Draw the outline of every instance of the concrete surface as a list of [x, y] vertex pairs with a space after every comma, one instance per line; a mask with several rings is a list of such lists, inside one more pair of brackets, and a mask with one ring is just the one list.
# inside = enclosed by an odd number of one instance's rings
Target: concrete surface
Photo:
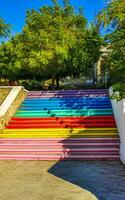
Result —
[[97, 196], [99, 200], [125, 200], [125, 167], [118, 161], [84, 161], [86, 162], [78, 161], [62, 161], [58, 162], [44, 161], [0, 161], [0, 200], [96, 200], [96, 198], [90, 193], [85, 190], [93, 192]]

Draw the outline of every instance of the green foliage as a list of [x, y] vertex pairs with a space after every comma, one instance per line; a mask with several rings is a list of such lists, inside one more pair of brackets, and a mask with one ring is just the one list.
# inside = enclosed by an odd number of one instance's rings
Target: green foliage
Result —
[[125, 98], [125, 84], [123, 83], [118, 83], [114, 85], [113, 86], [113, 93], [111, 97], [112, 99], [116, 99], [118, 101], [123, 100], [121, 99]]
[[53, 0], [53, 6], [44, 6], [37, 11], [33, 10], [27, 11], [26, 20], [26, 24], [23, 29], [21, 33], [14, 36], [10, 41], [6, 43], [1, 45], [0, 50], [0, 69], [2, 77], [11, 79], [13, 76], [13, 79], [33, 79], [40, 80], [50, 79], [56, 80], [58, 86], [59, 79], [68, 75], [78, 76], [81, 74], [87, 75], [93, 67], [93, 66], [97, 61], [99, 57], [100, 53], [100, 46], [102, 41], [99, 35], [97, 27], [93, 25], [88, 28], [86, 18], [80, 13], [75, 13], [74, 8], [70, 5], [69, 0], [63, 0], [63, 4], [62, 6], [58, 0]]
[[98, 21], [103, 27], [108, 27], [106, 26], [110, 25], [110, 27], [115, 28], [121, 27], [124, 23], [125, 19], [125, 1], [123, 0], [111, 0], [113, 1], [109, 1], [106, 7], [97, 15]]
[[4, 19], [0, 17], [0, 37], [4, 37], [8, 36], [8, 35], [10, 31], [10, 26], [9, 25], [5, 23]]
[[106, 40], [109, 44], [111, 51], [107, 60], [106, 66], [110, 72], [110, 84], [113, 85], [114, 85], [114, 91], [118, 90], [119, 92], [118, 97], [116, 93], [113, 94], [113, 99], [114, 97], [119, 100], [123, 98], [125, 93], [125, 1], [123, 0], [114, 0], [110, 2], [109, 3], [105, 9], [104, 8], [100, 14], [99, 12], [98, 18], [99, 24], [100, 22], [103, 26], [112, 28], [112, 31], [108, 34], [107, 34], [105, 38]]

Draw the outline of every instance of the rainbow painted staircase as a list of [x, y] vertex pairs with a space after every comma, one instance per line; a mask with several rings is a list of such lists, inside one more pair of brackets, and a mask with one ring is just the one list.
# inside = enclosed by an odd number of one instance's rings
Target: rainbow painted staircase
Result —
[[110, 100], [108, 94], [108, 90], [73, 90], [71, 91], [63, 91], [45, 92], [39, 91], [33, 92], [29, 92], [26, 98], [1, 134], [0, 145], [0, 159], [2, 160], [6, 159], [27, 160], [105, 160], [114, 160], [119, 159], [119, 138], [114, 118]]

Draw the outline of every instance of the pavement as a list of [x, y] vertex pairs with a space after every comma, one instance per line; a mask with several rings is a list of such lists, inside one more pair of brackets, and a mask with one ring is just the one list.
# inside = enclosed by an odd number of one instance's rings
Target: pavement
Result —
[[120, 163], [120, 161], [61, 161], [57, 162], [51, 161], [0, 161], [0, 200], [97, 200], [97, 198], [100, 200], [125, 200], [125, 166]]

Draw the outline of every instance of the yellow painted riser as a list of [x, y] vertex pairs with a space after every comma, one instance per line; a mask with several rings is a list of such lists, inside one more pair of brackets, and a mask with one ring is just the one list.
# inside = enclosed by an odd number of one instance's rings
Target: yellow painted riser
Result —
[[101, 138], [101, 137], [105, 138], [103, 137], [107, 138], [111, 137], [112, 138], [117, 138], [118, 136], [118, 134], [116, 133], [111, 133], [105, 134], [105, 133], [97, 135], [93, 134], [77, 134], [69, 135], [67, 134], [63, 135], [65, 134], [61, 135], [51, 135], [53, 134], [48, 135], [38, 134], [39, 133], [34, 134], [30, 133], [31, 134], [25, 134], [21, 133], [23, 134], [2, 134], [1, 133], [0, 138], [12, 138], [10, 139], [15, 138], [15, 139], [18, 138], [90, 138], [88, 137], [93, 138]]
[[44, 128], [38, 129], [40, 128], [36, 129], [35, 129], [31, 128], [33, 129], [5, 129], [1, 132], [7, 133], [5, 132], [30, 132], [28, 131], [33, 132], [47, 132], [45, 133], [50, 132], [67, 132], [71, 131], [69, 132], [74, 131], [78, 132], [81, 131], [87, 132], [90, 131], [97, 131], [95, 132], [104, 131], [113, 131], [117, 132], [117, 128]]
[[60, 128], [56, 129], [5, 129], [0, 136], [0, 138], [58, 138], [79, 137], [114, 137], [118, 137], [117, 129], [115, 128], [79, 128], [69, 129]]

